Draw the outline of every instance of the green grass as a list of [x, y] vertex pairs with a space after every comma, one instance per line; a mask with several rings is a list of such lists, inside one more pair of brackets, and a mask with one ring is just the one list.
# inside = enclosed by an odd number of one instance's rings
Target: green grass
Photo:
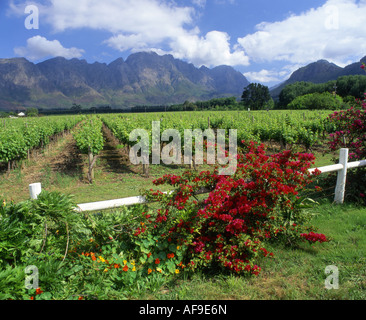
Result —
[[[350, 205], [337, 206], [329, 203], [325, 203], [313, 209], [314, 215], [313, 224], [323, 233], [332, 239], [329, 243], [311, 245], [306, 243], [297, 248], [279, 247], [271, 247], [275, 255], [273, 259], [263, 260], [261, 266], [263, 270], [259, 277], [253, 278], [237, 277], [233, 275], [211, 275], [200, 273], [196, 274], [192, 279], [180, 279], [167, 284], [155, 293], [142, 295], [141, 299], [188, 300], [366, 300], [366, 258], [364, 254], [366, 250], [366, 236], [364, 231], [366, 224], [366, 209]], [[339, 289], [329, 290], [325, 288], [325, 281], [328, 276], [325, 272], [326, 266], [335, 265], [339, 271]]]
[[328, 166], [334, 164], [334, 158], [335, 158], [340, 155], [338, 154], [329, 152], [325, 153], [321, 152], [314, 152], [314, 154], [316, 158], [315, 163], [315, 167], [319, 167]]
[[[142, 190], [155, 188], [152, 181], [166, 174], [170, 174], [181, 175], [189, 167], [173, 166], [151, 165], [149, 171], [149, 178], [145, 178], [138, 171], [142, 169], [138, 167], [131, 168], [138, 173], [128, 172], [121, 173], [112, 171], [106, 172], [102, 163], [98, 161], [95, 171], [95, 179], [94, 183], [90, 185], [85, 179], [86, 174], [69, 174], [53, 170], [48, 163], [47, 163], [39, 169], [37, 177], [31, 180], [20, 169], [16, 169], [10, 176], [0, 180], [0, 197], [7, 199], [13, 199], [17, 202], [26, 200], [29, 196], [28, 186], [30, 183], [41, 182], [43, 188], [49, 191], [57, 191], [69, 194], [74, 194], [76, 203], [83, 203], [131, 197], [140, 195]], [[332, 155], [326, 155], [318, 154], [315, 166], [319, 167], [331, 164]], [[200, 166], [198, 170], [203, 170], [208, 169], [208, 166]], [[85, 162], [85, 168], [87, 167]]]
[[[131, 299], [174, 300], [329, 300], [366, 300], [366, 260], [365, 256], [366, 248], [366, 236], [364, 231], [366, 224], [366, 208], [347, 204], [339, 206], [324, 201], [312, 210], [314, 217], [312, 223], [318, 228], [319, 232], [325, 234], [333, 240], [329, 243], [310, 245], [306, 243], [297, 248], [271, 246], [276, 257], [261, 261], [262, 272], [259, 277], [252, 278], [238, 277], [233, 275], [197, 273], [189, 280], [184, 274], [173, 280], [160, 279], [157, 283], [151, 284], [150, 289], [142, 288], [136, 288], [135, 292], [131, 292]], [[102, 168], [104, 163], [99, 163], [96, 172], [96, 179], [92, 186], [80, 180], [80, 176], [67, 174], [53, 171], [47, 164], [41, 168], [41, 181], [44, 188], [50, 191], [56, 190], [65, 193], [74, 194], [76, 203], [82, 203], [121, 198], [139, 195], [142, 189], [153, 188], [152, 180], [168, 173], [181, 174], [186, 168], [155, 166], [150, 166], [150, 178], [145, 178], [137, 173], [127, 173], [105, 172]], [[27, 180], [23, 175], [22, 171], [17, 169], [11, 175], [7, 181], [0, 181], [1, 190], [12, 196], [19, 196], [20, 192], [22, 197], [27, 198], [29, 194]], [[338, 290], [327, 290], [324, 286], [326, 277], [325, 268], [330, 265], [334, 265], [338, 267], [340, 275]], [[332, 155], [326, 155], [317, 157], [317, 166], [330, 165]], [[21, 191], [18, 185], [22, 185]]]

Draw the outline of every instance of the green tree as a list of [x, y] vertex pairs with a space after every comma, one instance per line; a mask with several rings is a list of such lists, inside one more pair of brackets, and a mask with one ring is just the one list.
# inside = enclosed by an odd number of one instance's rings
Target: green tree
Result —
[[279, 96], [279, 105], [286, 108], [288, 105], [290, 103], [295, 99], [300, 96], [310, 93], [310, 89], [315, 85], [309, 82], [296, 82], [294, 83], [286, 86], [281, 92]]
[[366, 91], [366, 76], [362, 75], [356, 75], [352, 76], [343, 76], [337, 79], [337, 93], [341, 95], [343, 97], [352, 96], [356, 98], [357, 99], [363, 99], [364, 95]]
[[244, 89], [242, 96], [242, 103], [249, 108], [253, 110], [260, 110], [265, 109], [266, 104], [271, 98], [270, 94], [269, 89], [268, 87], [257, 83], [252, 83]]
[[26, 110], [26, 113], [27, 117], [34, 117], [38, 116], [38, 112], [39, 113], [37, 108], [30, 108]]
[[297, 82], [287, 85], [281, 92], [279, 96], [279, 102], [278, 104], [279, 108], [287, 108], [288, 105], [298, 97], [308, 94], [317, 93], [326, 93], [324, 92], [333, 93], [336, 91], [336, 94], [349, 101], [353, 100], [349, 97], [353, 97], [357, 99], [363, 99], [364, 95], [364, 92], [366, 92], [366, 75], [352, 75], [350, 76], [342, 76], [335, 80], [329, 81], [325, 83], [316, 84], [309, 82]]
[[81, 111], [82, 109], [81, 105], [79, 105], [75, 103], [73, 103], [71, 109], [73, 111], [77, 113]]
[[343, 100], [340, 96], [336, 96], [336, 97], [332, 94], [328, 92], [322, 93], [313, 93], [304, 95], [296, 98], [288, 105], [288, 109], [294, 109], [327, 110], [337, 110], [341, 109], [343, 104]]
[[273, 99], [274, 98], [270, 98], [265, 105], [265, 109], [270, 110], [274, 109], [275, 107], [275, 103]]

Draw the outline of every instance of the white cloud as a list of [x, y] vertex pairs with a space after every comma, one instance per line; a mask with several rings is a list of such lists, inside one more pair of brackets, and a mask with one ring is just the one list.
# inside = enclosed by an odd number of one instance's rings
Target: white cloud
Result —
[[304, 66], [305, 65], [297, 64], [293, 64], [291, 65], [287, 65], [278, 70], [276, 69], [269, 70], [265, 69], [260, 70], [262, 71], [254, 72], [255, 71], [243, 73], [245, 74], [243, 75], [251, 82], [267, 83], [280, 82], [286, 81], [292, 74], [295, 71]]
[[144, 40], [144, 37], [140, 34], [136, 34], [126, 35], [120, 34], [115, 36], [114, 36], [104, 42], [104, 43], [113, 48], [121, 52], [133, 49], [137, 51], [140, 51], [145, 49], [148, 47], [148, 43]]
[[153, 46], [158, 44], [147, 38], [148, 44], [142, 35], [133, 35], [127, 36], [121, 35], [115, 36], [105, 41], [108, 45], [120, 51], [131, 50], [134, 52], [143, 51], [153, 51], [161, 55], [166, 54], [172, 54], [175, 58], [188, 60], [195, 65], [199, 67], [203, 65], [210, 67], [226, 64], [232, 66], [242, 65], [246, 66], [249, 65], [249, 60], [243, 51], [232, 51], [230, 47], [230, 38], [227, 33], [216, 31], [212, 31], [208, 33], [204, 37], [199, 35], [199, 30], [195, 29], [190, 32], [183, 32], [172, 39], [169, 39], [169, 50], [164, 50]]
[[68, 59], [75, 58], [80, 58], [84, 52], [84, 50], [76, 48], [64, 48], [58, 40], [50, 41], [43, 37], [39, 36], [35, 36], [28, 39], [26, 47], [19, 47], [14, 49], [15, 54], [20, 56], [25, 57], [31, 60], [39, 60], [45, 58], [61, 56]]
[[224, 64], [233, 66], [238, 65], [249, 65], [249, 60], [247, 56], [245, 56], [244, 52], [239, 50], [232, 52], [230, 45], [230, 38], [227, 33], [216, 31], [212, 31], [207, 33], [205, 37], [201, 37], [197, 34], [183, 34], [175, 39], [171, 43], [172, 51], [177, 58], [184, 58], [188, 59], [198, 66], [205, 65], [209, 67], [212, 66], [216, 66], [220, 64]]
[[[242, 50], [232, 50], [228, 34], [224, 32], [212, 31], [202, 36], [194, 21], [197, 14], [194, 7], [180, 6], [175, 1], [161, 0], [106, 0], [102, 2], [98, 0], [48, 0], [48, 5], [43, 2], [39, 4], [42, 8], [40, 12], [42, 21], [50, 25], [55, 33], [85, 28], [110, 32], [111, 36], [102, 43], [118, 51], [146, 51], [150, 50], [169, 53], [180, 59], [185, 59], [196, 65], [216, 66], [221, 64], [236, 65], [246, 65], [250, 62]], [[205, 6], [206, 0], [192, 0], [196, 6]]]
[[89, 28], [99, 30], [106, 30], [115, 34], [132, 35], [141, 35], [159, 40], [167, 37], [171, 37], [182, 29], [183, 25], [193, 23], [192, 19], [193, 9], [189, 7], [179, 7], [172, 5], [169, 1], [153, 0], [106, 0], [102, 2], [98, 0], [62, 0], [64, 1], [51, 0], [52, 6], [49, 7], [47, 17], [49, 23], [53, 26], [56, 31], [63, 31], [67, 29]]
[[326, 59], [339, 65], [344, 65], [347, 61], [361, 58], [366, 55], [365, 27], [366, 5], [366, 1], [348, 0], [328, 0], [324, 5], [318, 8], [310, 10], [299, 15], [293, 15], [282, 21], [270, 23], [264, 22], [256, 26], [258, 31], [254, 33], [238, 39], [237, 50], [243, 50], [254, 61], [258, 62], [281, 61], [304, 64], [322, 59]]
[[[186, 1], [190, 6], [181, 5], [181, 1], [153, 0], [36, 0], [32, 3], [40, 7], [40, 21], [51, 26], [54, 33], [61, 33], [65, 31], [89, 29], [107, 31], [107, 35], [103, 44], [119, 51], [154, 51], [160, 54], [169, 53], [178, 58], [187, 60], [197, 66], [204, 65], [209, 67], [225, 64], [233, 66], [248, 66], [250, 62], [283, 62], [287, 65], [303, 65], [323, 58], [342, 67], [351, 61], [356, 61], [366, 55], [365, 27], [364, 18], [366, 14], [366, 0], [329, 0], [323, 5], [297, 15], [293, 14], [284, 20], [275, 22], [262, 22], [256, 26], [257, 32], [238, 38], [235, 47], [231, 44], [230, 35], [225, 32], [213, 30], [204, 34], [198, 29], [195, 20], [208, 0], [196, 0]], [[266, 80], [281, 79], [285, 70], [263, 70], [247, 74], [249, 78]], [[60, 43], [49, 43], [43, 40], [46, 44], [44, 51], [54, 51], [75, 56], [82, 54], [81, 48], [64, 49]], [[41, 56], [42, 49], [39, 45], [41, 39], [33, 39], [25, 48], [16, 48], [17, 52], [27, 51], [28, 55]], [[24, 0], [21, 6], [18, 0], [11, 0], [10, 10], [19, 14], [24, 10]], [[215, 0], [216, 3], [234, 4], [235, 0]]]
[[251, 82], [267, 83], [272, 82], [276, 82], [280, 81], [280, 79], [278, 75], [278, 72], [269, 70], [262, 69], [264, 70], [262, 70], [258, 72], [248, 72], [244, 73], [244, 76]]
[[207, 0], [192, 0], [192, 3], [197, 6], [200, 7], [204, 7], [206, 4]]

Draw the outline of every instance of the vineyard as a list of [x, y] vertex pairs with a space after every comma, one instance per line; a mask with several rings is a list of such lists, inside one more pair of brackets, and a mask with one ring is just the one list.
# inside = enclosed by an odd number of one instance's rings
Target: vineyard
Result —
[[28, 119], [24, 121], [20, 119], [3, 120], [3, 125], [0, 132], [0, 162], [6, 162], [9, 170], [14, 167], [16, 161], [23, 160], [29, 158], [30, 151], [34, 149], [42, 149], [49, 145], [50, 141], [58, 135], [71, 130], [79, 120], [77, 117], [55, 117], [57, 118]]
[[[246, 299], [287, 298], [364, 299], [364, 274], [354, 283], [354, 277], [364, 263], [363, 250], [365, 244], [362, 235], [365, 221], [358, 208], [351, 206], [337, 209], [327, 202], [319, 208], [309, 196], [316, 192], [322, 194], [317, 173], [310, 174], [308, 168], [332, 164], [338, 154], [329, 150], [330, 135], [340, 130], [329, 118], [329, 111], [255, 111], [106, 114], [46, 117], [3, 120], [0, 124], [0, 223], [0, 299], [63, 300], [154, 299]], [[183, 145], [185, 130], [211, 131], [217, 139], [218, 129], [224, 129], [228, 138], [230, 130], [236, 129], [239, 150], [237, 172], [231, 176], [218, 176], [215, 165], [207, 163], [152, 164], [154, 137], [152, 133], [154, 124], [159, 123], [160, 136], [170, 128], [178, 131]], [[75, 204], [143, 195], [152, 201], [148, 204], [92, 213], [75, 213]], [[339, 261], [350, 270], [341, 291], [324, 291], [324, 268]], [[132, 164], [129, 153], [137, 142], [130, 138], [135, 129], [144, 130], [148, 136], [149, 164]], [[39, 273], [39, 285], [35, 288], [24, 288], [25, 266], [36, 266]], [[28, 184], [41, 182], [43, 191], [36, 200], [29, 200]], [[170, 142], [163, 139], [158, 141], [163, 148]], [[327, 235], [316, 232], [319, 226]], [[181, 148], [181, 157], [185, 156], [186, 149]], [[161, 191], [176, 190], [168, 195]], [[309, 225], [315, 219], [315, 225]]]
[[[64, 116], [22, 119], [4, 119], [1, 124], [0, 139], [0, 169], [8, 174], [14, 169], [24, 167], [24, 162], [31, 160], [31, 154], [42, 155], [51, 143], [68, 134], [72, 136], [71, 140], [75, 143], [78, 154], [87, 162], [85, 175], [89, 183], [93, 182], [99, 155], [105, 146], [105, 132], [116, 141], [114, 147], [118, 147], [121, 151], [119, 155], [126, 166], [130, 167], [132, 172], [136, 172], [136, 177], [149, 175], [149, 166], [133, 166], [128, 159], [130, 149], [137, 143], [130, 140], [130, 134], [136, 129], [142, 129], [149, 133], [150, 145], [149, 153], [151, 158], [152, 134], [151, 136], [153, 122], [159, 122], [161, 136], [165, 130], [174, 129], [178, 131], [184, 144], [184, 130], [189, 130], [224, 129], [229, 137], [229, 129], [236, 129], [239, 147], [245, 141], [251, 141], [264, 142], [275, 151], [290, 149], [307, 152], [317, 145], [322, 145], [329, 133], [333, 133], [335, 129], [327, 120], [329, 111], [267, 111], [247, 112], [241, 111], [213, 112], [167, 113], [161, 113], [79, 116]], [[75, 150], [68, 157], [75, 157]], [[7, 195], [0, 192], [1, 197]], [[182, 170], [187, 166], [181, 165]], [[184, 149], [181, 156], [184, 157]]]
[[287, 145], [302, 145], [308, 149], [325, 137], [325, 134], [334, 130], [326, 121], [329, 112], [324, 111], [286, 112], [277, 111], [239, 112], [211, 112], [173, 113], [138, 115], [123, 115], [118, 118], [109, 116], [105, 116], [103, 120], [121, 142], [129, 145], [129, 135], [132, 130], [138, 128], [145, 129], [151, 131], [152, 121], [161, 121], [161, 132], [172, 128], [179, 131], [182, 137], [185, 129], [198, 129], [205, 130], [209, 128], [216, 129], [223, 129], [227, 130], [234, 129], [238, 130], [238, 142], [243, 140], [250, 141], [275, 142], [281, 143], [285, 149]]

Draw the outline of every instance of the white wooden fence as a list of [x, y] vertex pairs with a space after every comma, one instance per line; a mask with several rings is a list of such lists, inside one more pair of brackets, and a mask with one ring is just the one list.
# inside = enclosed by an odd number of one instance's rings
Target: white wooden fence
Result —
[[[356, 168], [366, 166], [366, 160], [363, 160], [355, 162], [348, 162], [349, 154], [349, 149], [340, 149], [340, 159], [338, 164], [317, 168], [310, 169], [309, 172], [313, 172], [317, 169], [322, 173], [338, 172], [337, 183], [336, 185], [334, 202], [338, 204], [344, 203], [346, 182], [347, 173], [348, 169]], [[118, 208], [118, 207], [127, 206], [146, 203], [146, 198], [142, 196], [134, 197], [105, 201], [90, 203], [86, 203], [77, 205], [76, 211], [79, 212], [95, 211]], [[41, 192], [41, 183], [36, 183], [29, 186], [30, 194], [31, 199], [36, 199]]]

